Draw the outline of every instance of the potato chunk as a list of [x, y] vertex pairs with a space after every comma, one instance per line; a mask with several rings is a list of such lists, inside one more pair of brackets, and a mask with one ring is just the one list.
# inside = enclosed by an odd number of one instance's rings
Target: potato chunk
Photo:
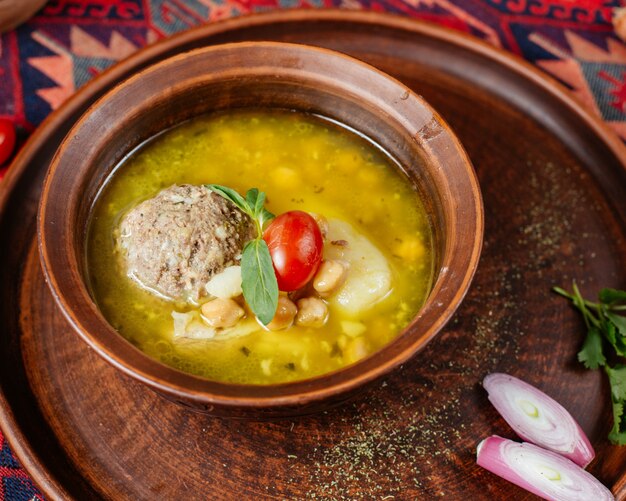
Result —
[[212, 296], [223, 299], [232, 298], [236, 297], [242, 294], [242, 288], [241, 267], [237, 265], [225, 268], [222, 272], [214, 276], [205, 286], [206, 291]]
[[343, 221], [335, 219], [329, 219], [328, 237], [325, 243], [324, 254], [324, 259], [348, 263], [349, 271], [345, 283], [333, 294], [328, 299], [330, 304], [341, 309], [348, 315], [355, 316], [367, 309], [386, 296], [392, 288], [392, 276], [390, 268], [383, 254], [363, 235], [355, 231], [351, 225]]

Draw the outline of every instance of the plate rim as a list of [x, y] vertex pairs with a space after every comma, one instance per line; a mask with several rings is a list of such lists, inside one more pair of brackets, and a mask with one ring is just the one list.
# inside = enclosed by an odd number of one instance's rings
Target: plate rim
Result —
[[[306, 9], [299, 8], [291, 10], [275, 10], [259, 13], [249, 13], [241, 16], [209, 22], [167, 37], [140, 49], [129, 56], [113, 65], [79, 89], [56, 110], [52, 112], [33, 132], [10, 165], [0, 185], [0, 218], [5, 215], [10, 196], [30, 164], [31, 160], [56, 128], [99, 92], [118, 82], [127, 70], [139, 66], [177, 46], [221, 33], [270, 24], [319, 21], [383, 26], [398, 30], [415, 33], [457, 46], [490, 60], [545, 91], [575, 114], [613, 154], [626, 172], [626, 146], [613, 130], [598, 116], [585, 108], [566, 86], [520, 57], [499, 47], [494, 46], [477, 37], [430, 22], [393, 13], [340, 9], [336, 8]], [[50, 499], [73, 499], [58, 479], [49, 474], [44, 462], [31, 446], [9, 405], [0, 385], [0, 427], [13, 453], [38, 488]]]

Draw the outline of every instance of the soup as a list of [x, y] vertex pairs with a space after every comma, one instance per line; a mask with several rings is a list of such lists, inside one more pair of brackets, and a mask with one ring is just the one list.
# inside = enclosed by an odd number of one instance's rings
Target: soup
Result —
[[[124, 337], [148, 355], [168, 365], [211, 380], [249, 384], [270, 384], [305, 379], [340, 369], [380, 349], [394, 339], [419, 311], [429, 293], [434, 271], [433, 243], [429, 219], [419, 196], [391, 158], [366, 139], [330, 121], [308, 114], [276, 110], [239, 110], [199, 117], [162, 133], [137, 149], [114, 170], [98, 197], [89, 226], [87, 246], [87, 266], [92, 295], [109, 323]], [[243, 194], [253, 187], [266, 193], [265, 207], [277, 216], [287, 212], [312, 213], [326, 234], [323, 261], [317, 273], [329, 264], [361, 259], [346, 264], [347, 276], [337, 290], [316, 294], [310, 283], [299, 291], [281, 294], [279, 301], [298, 303], [299, 312], [314, 302], [326, 309], [323, 323], [297, 322], [285, 329], [267, 330], [243, 304], [241, 322], [234, 335], [224, 335], [232, 331], [217, 329], [209, 340], [177, 335], [192, 322], [206, 322], [205, 312], [212, 296], [195, 295], [186, 299], [144, 286], [128, 269], [128, 250], [120, 251], [120, 234], [133, 211], [143, 214], [142, 203], [162, 197], [182, 196], [180, 204], [186, 203], [179, 190], [197, 193], [205, 185], [223, 185]], [[368, 303], [368, 291], [377, 288], [378, 295]]]

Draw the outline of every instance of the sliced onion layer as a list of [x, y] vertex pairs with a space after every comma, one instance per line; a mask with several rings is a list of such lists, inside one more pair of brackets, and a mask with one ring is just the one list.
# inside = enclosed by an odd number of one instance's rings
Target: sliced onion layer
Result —
[[582, 468], [563, 456], [528, 443], [519, 443], [496, 436], [492, 436], [482, 441], [477, 447], [477, 464], [491, 472], [544, 499], [559, 501], [592, 501], [614, 500], [612, 493], [594, 477]]
[[483, 384], [488, 393], [489, 400], [520, 438], [527, 441], [565, 456], [584, 468], [588, 465], [596, 455], [587, 437], [578, 424], [565, 408], [549, 396], [527, 383], [507, 374], [495, 373], [485, 377]]

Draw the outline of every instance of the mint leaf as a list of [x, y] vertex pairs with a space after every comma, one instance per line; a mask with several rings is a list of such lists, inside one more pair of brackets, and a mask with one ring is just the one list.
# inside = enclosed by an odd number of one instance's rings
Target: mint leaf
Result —
[[[248, 190], [246, 194], [246, 201], [250, 208], [253, 214], [256, 214], [256, 205], [259, 198], [259, 191], [256, 187]], [[261, 198], [261, 208], [264, 202], [265, 194], [261, 192], [262, 197]]]
[[253, 188], [247, 191], [246, 200], [250, 207], [254, 217], [258, 217], [264, 208], [265, 198], [266, 200], [266, 195], [264, 192], [260, 192], [257, 188]]
[[225, 186], [214, 184], [208, 184], [204, 186], [214, 192], [220, 195], [233, 203], [244, 212], [253, 218], [253, 212], [251, 208], [244, 198], [240, 195], [237, 191]]
[[589, 329], [582, 348], [578, 354], [578, 360], [584, 364], [587, 369], [596, 369], [600, 366], [604, 366], [606, 363], [606, 359], [603, 353], [602, 340], [600, 331], [594, 327]]
[[246, 243], [244, 247], [241, 260], [242, 288], [244, 297], [253, 312], [265, 326], [273, 319], [277, 308], [279, 291], [273, 265], [268, 246], [262, 238], [264, 224], [276, 217], [264, 207], [266, 197], [265, 193], [255, 188], [248, 189], [245, 200], [236, 190], [220, 185], [210, 184], [205, 186], [212, 191], [231, 201], [252, 218], [257, 228], [257, 238]]
[[613, 368], [606, 366], [605, 370], [609, 378], [612, 396], [615, 401], [626, 400], [626, 366], [619, 364]]
[[268, 247], [265, 241], [261, 239], [255, 239], [247, 243], [244, 248], [241, 261], [242, 281], [243, 294], [250, 308], [264, 325], [269, 324], [273, 318], [278, 304], [278, 285]]
[[264, 224], [269, 222], [275, 218], [275, 215], [266, 209], [264, 207], [258, 217], [261, 225], [262, 228]]
[[248, 191], [246, 195], [246, 201], [250, 206], [253, 213], [253, 217], [259, 221], [261, 231], [263, 229], [265, 224], [275, 218], [274, 214], [263, 207], [266, 199], [266, 194], [254, 188]]
[[605, 288], [600, 291], [599, 295], [599, 299], [602, 303], [611, 304], [618, 302], [626, 302], [626, 291], [623, 291], [609, 288]]

